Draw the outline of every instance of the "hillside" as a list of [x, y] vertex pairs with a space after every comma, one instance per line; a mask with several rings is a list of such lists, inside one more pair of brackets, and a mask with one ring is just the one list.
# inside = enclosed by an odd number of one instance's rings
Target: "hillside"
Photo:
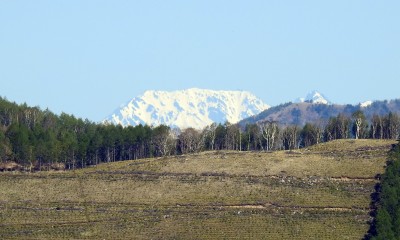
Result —
[[238, 123], [243, 126], [247, 124], [252, 124], [257, 122], [270, 121], [276, 121], [283, 125], [303, 125], [308, 122], [311, 123], [318, 123], [322, 124], [327, 122], [330, 117], [334, 117], [341, 113], [345, 114], [346, 116], [350, 116], [354, 111], [360, 110], [364, 112], [365, 116], [369, 119], [375, 114], [380, 115], [385, 115], [391, 112], [399, 114], [400, 112], [400, 99], [385, 101], [376, 101], [366, 104], [351, 105], [349, 104], [345, 105], [335, 104], [321, 104], [309, 102], [287, 103], [272, 107], [254, 116], [244, 119]]
[[130, 238], [143, 239], [296, 239], [361, 239], [368, 231], [370, 196], [374, 189], [377, 174], [383, 174], [387, 152], [396, 141], [372, 140], [338, 140], [295, 151], [255, 152], [214, 151], [197, 154], [111, 163], [74, 171], [26, 173], [0, 173], [0, 202], [1, 220], [0, 237], [22, 239], [38, 238], [59, 239], [112, 239]]

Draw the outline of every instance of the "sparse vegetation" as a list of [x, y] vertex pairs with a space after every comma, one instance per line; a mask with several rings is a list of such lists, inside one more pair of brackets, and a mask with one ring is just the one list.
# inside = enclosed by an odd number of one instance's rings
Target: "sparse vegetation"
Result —
[[369, 229], [370, 196], [377, 182], [376, 175], [384, 172], [387, 152], [396, 141], [382, 140], [338, 140], [298, 150], [270, 152], [213, 151], [200, 153], [102, 164], [80, 170], [59, 172], [51, 171], [31, 173], [17, 172], [0, 172], [0, 238], [5, 239], [119, 239], [124, 238], [149, 239], [361, 239]]

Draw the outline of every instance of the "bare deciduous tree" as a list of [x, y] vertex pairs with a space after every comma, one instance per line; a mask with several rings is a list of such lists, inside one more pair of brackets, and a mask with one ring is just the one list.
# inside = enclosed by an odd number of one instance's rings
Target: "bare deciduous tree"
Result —
[[266, 150], [268, 151], [272, 149], [273, 149], [275, 142], [276, 137], [278, 133], [278, 126], [277, 122], [273, 121], [267, 121], [265, 122], [260, 124], [260, 129], [263, 137], [266, 141]]
[[364, 137], [363, 134], [364, 127], [365, 123], [365, 116], [364, 114], [360, 109], [352, 114], [352, 116], [354, 123], [354, 134], [356, 139], [359, 139], [360, 137]]
[[227, 124], [226, 127], [227, 132], [226, 141], [226, 145], [227, 149], [232, 150], [237, 150], [239, 149], [240, 135], [240, 130], [237, 124]]
[[183, 131], [179, 136], [179, 143], [182, 153], [184, 154], [197, 152], [201, 150], [204, 144], [204, 136], [203, 132], [201, 133], [193, 128], [188, 128]]
[[292, 126], [289, 126], [284, 129], [282, 133], [282, 142], [284, 149], [289, 150], [296, 149], [294, 148], [299, 148], [299, 144], [298, 140], [299, 136], [299, 127], [296, 125]]
[[206, 127], [203, 131], [203, 133], [204, 137], [208, 139], [211, 150], [213, 150], [215, 149], [215, 145], [216, 133], [217, 125], [216, 123], [212, 123], [212, 124]]
[[175, 146], [176, 141], [171, 131], [170, 127], [163, 125], [161, 125], [153, 129], [153, 134], [152, 141], [156, 150], [159, 154], [160, 155], [164, 157], [171, 154], [171, 153]]

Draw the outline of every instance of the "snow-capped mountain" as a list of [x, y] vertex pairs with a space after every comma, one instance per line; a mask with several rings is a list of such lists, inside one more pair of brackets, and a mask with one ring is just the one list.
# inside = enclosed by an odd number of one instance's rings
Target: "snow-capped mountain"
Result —
[[307, 102], [317, 104], [332, 104], [325, 96], [317, 91], [313, 90], [315, 91], [310, 92], [305, 98], [299, 98], [294, 101], [296, 102]]
[[162, 124], [183, 129], [190, 127], [200, 129], [214, 122], [221, 123], [228, 121], [231, 123], [236, 123], [243, 119], [257, 114], [271, 107], [249, 92], [241, 91], [217, 91], [193, 88], [185, 90], [169, 92], [165, 91], [146, 91], [140, 96], [134, 98], [125, 105], [118, 109], [104, 121], [119, 124], [123, 126], [143, 124], [156, 126]]
[[360, 103], [360, 107], [363, 108], [365, 108], [371, 105], [372, 105], [373, 101], [367, 101]]

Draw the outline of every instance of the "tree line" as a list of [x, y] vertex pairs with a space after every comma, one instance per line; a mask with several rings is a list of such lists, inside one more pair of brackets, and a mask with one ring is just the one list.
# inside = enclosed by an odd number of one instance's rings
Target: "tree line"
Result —
[[31, 169], [45, 169], [56, 163], [62, 164], [68, 169], [80, 168], [101, 163], [180, 154], [187, 154], [210, 150], [265, 151], [297, 149], [332, 140], [346, 138], [396, 139], [399, 135], [400, 129], [400, 119], [397, 114], [375, 115], [370, 119], [366, 119], [362, 111], [356, 111], [350, 116], [339, 114], [326, 122], [314, 123], [308, 123], [303, 126], [280, 126], [278, 122], [268, 121], [241, 126], [229, 123], [219, 124], [214, 123], [201, 130], [190, 128], [182, 130], [174, 129], [164, 125], [154, 126], [141, 125], [124, 127], [105, 123], [100, 124], [85, 120], [63, 113], [57, 115], [48, 110], [42, 110], [37, 107], [30, 107], [25, 104], [18, 105], [0, 97], [0, 156], [1, 162], [13, 161]]
[[375, 207], [377, 207], [374, 220], [372, 223], [369, 233], [365, 238], [366, 239], [382, 240], [393, 239], [400, 239], [400, 147], [398, 143], [392, 150], [389, 155], [389, 160], [385, 172], [381, 177], [381, 181], [377, 188], [377, 192], [378, 196], [376, 200]]

